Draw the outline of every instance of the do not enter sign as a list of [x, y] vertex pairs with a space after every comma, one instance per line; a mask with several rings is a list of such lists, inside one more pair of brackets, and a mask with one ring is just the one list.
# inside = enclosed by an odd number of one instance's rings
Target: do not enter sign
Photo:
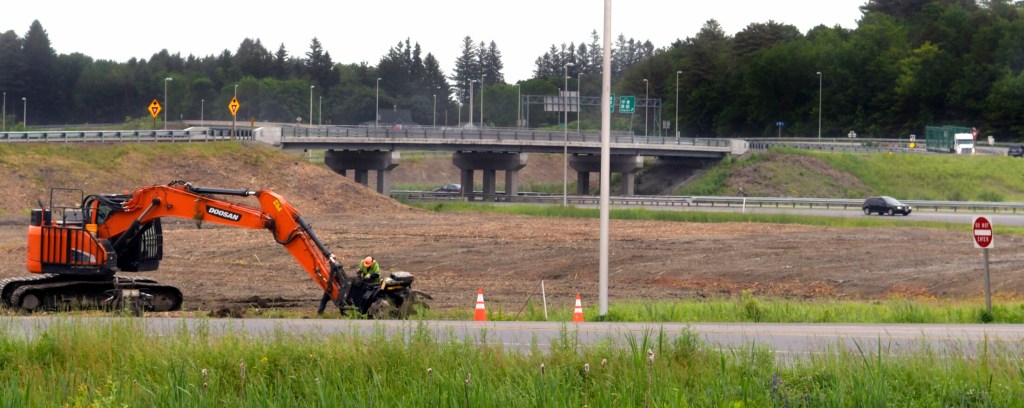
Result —
[[976, 248], [991, 248], [993, 243], [992, 225], [986, 217], [975, 217], [973, 225], [973, 235]]

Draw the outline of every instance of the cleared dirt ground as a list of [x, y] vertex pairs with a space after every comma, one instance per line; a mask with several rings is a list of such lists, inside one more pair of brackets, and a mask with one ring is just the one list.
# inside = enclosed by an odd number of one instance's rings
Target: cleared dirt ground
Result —
[[[162, 178], [199, 180], [197, 184], [221, 187], [273, 188], [299, 208], [327, 246], [333, 249], [349, 270], [365, 255], [375, 255], [385, 271], [406, 270], [416, 275], [415, 287], [434, 295], [433, 308], [471, 310], [478, 288], [483, 288], [489, 309], [516, 313], [544, 279], [550, 306], [570, 308], [576, 293], [582, 294], [586, 306], [595, 305], [598, 289], [598, 220], [554, 219], [479, 213], [439, 213], [407, 208], [314, 165], [285, 161], [286, 171], [276, 175], [240, 165], [234, 170], [207, 171], [208, 162], [190, 168], [170, 159], [168, 163], [177, 173]], [[759, 295], [784, 297], [874, 299], [896, 297], [979, 298], [983, 293], [981, 251], [972, 248], [969, 234], [910, 228], [849, 229], [742, 223], [710, 224], [613, 220], [611, 224], [610, 293], [612, 300], [687, 299], [752, 292]], [[165, 257], [160, 271], [144, 275], [182, 288], [189, 311], [248, 307], [314, 310], [321, 294], [318, 288], [267, 232], [204, 225], [199, 230], [191, 219], [165, 222]], [[997, 248], [991, 251], [992, 286], [998, 296], [1017, 297], [1024, 292], [1024, 245], [1019, 238], [998, 237]], [[24, 264], [27, 213], [0, 215], [0, 278], [26, 274]], [[38, 186], [20, 187], [23, 195], [43, 195]]]

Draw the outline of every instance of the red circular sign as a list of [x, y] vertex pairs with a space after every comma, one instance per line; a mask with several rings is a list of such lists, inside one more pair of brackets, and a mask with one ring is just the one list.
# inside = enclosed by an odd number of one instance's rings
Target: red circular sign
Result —
[[991, 223], [984, 217], [978, 217], [974, 219], [973, 230], [973, 234], [976, 245], [981, 248], [986, 248], [991, 247], [993, 236]]

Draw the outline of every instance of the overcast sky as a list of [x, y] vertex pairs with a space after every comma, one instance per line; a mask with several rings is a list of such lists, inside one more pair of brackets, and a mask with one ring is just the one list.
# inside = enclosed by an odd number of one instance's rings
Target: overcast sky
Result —
[[[366, 62], [374, 66], [393, 45], [408, 38], [422, 46], [423, 54], [434, 53], [446, 75], [450, 75], [465, 35], [476, 41], [495, 42], [503, 55], [507, 83], [531, 78], [535, 60], [553, 44], [589, 42], [591, 31], [603, 32], [603, 0], [519, 0], [515, 1], [459, 0], [383, 0], [293, 1], [155, 0], [44, 1], [5, 2], [0, 18], [0, 31], [14, 30], [21, 37], [36, 18], [47, 31], [53, 48], [60, 54], [79, 52], [97, 59], [125, 61], [133, 57], [147, 59], [162, 49], [185, 56], [215, 55], [226, 49], [234, 53], [244, 38], [257, 38], [273, 53], [282, 43], [291, 56], [304, 56], [313, 37], [317, 37], [336, 63]], [[670, 0], [613, 0], [612, 25], [613, 39], [620, 34], [639, 40], [650, 40], [658, 48], [695, 35], [707, 20], [716, 18], [730, 36], [751, 23], [773, 21], [794, 25], [804, 32], [818, 24], [854, 28], [861, 14], [858, 8], [867, 0], [728, 0], [706, 1]]]

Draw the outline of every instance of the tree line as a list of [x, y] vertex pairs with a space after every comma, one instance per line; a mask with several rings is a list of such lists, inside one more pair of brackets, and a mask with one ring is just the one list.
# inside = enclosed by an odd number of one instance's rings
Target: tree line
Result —
[[[674, 135], [677, 111], [680, 135], [694, 137], [816, 136], [820, 130], [823, 137], [844, 137], [851, 131], [870, 137], [902, 137], [921, 133], [926, 124], [970, 125], [1003, 141], [1021, 136], [1024, 110], [1024, 5], [1008, 0], [870, 0], [861, 7], [862, 16], [855, 28], [817, 26], [804, 33], [792, 25], [775, 22], [752, 23], [734, 35], [728, 35], [716, 20], [708, 20], [696, 34], [658, 49], [649, 41], [618, 36], [612, 43], [612, 91], [620, 96], [648, 96], [661, 102], [661, 111], [613, 115], [614, 129]], [[236, 50], [203, 57], [158, 52], [150, 58], [118, 62], [94, 59], [78, 53], [56, 55], [41, 24], [35, 20], [23, 37], [10, 30], [0, 34], [0, 90], [7, 92], [8, 124], [23, 120], [14, 106], [27, 101], [30, 124], [113, 123], [143, 117], [149, 100], [162, 98], [166, 84], [171, 117], [230, 119], [226, 104], [237, 94], [242, 106], [238, 114], [242, 120], [338, 124], [373, 123], [378, 96], [381, 109], [408, 109], [418, 124], [454, 125], [468, 120], [469, 89], [487, 104], [486, 126], [516, 127], [519, 95], [556, 95], [565, 85], [585, 96], [600, 96], [603, 44], [596, 30], [583, 40], [551, 45], [534, 62], [533, 78], [513, 84], [506, 83], [498, 44], [465, 37], [451, 73], [445, 74], [436, 58], [409, 38], [398, 42], [376, 63], [337, 63], [315, 37], [306, 52], [294, 56], [282, 44], [272, 53], [257, 39], [245, 39]], [[522, 114], [530, 127], [561, 126], [561, 115], [530, 104]], [[571, 128], [577, 120], [584, 129], [599, 128], [600, 109], [585, 106], [580, 114], [569, 114]], [[311, 95], [314, 115], [308, 119]]]

